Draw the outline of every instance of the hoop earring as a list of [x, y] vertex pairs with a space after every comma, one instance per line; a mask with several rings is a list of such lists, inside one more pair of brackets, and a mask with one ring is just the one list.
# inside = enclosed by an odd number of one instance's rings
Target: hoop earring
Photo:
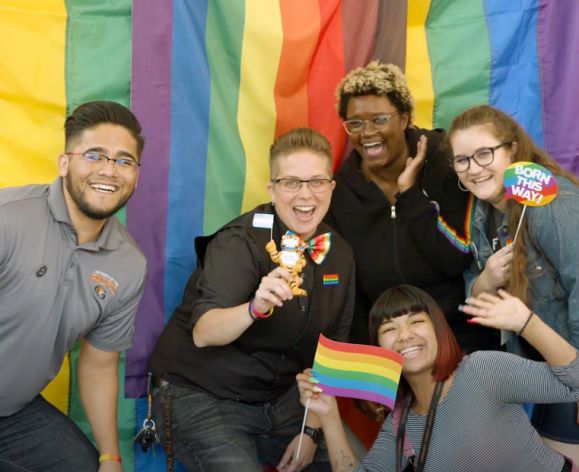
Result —
[[459, 189], [464, 192], [469, 192], [469, 190], [463, 186], [462, 185], [461, 181], [459, 180], [461, 179], [457, 179], [457, 184]]

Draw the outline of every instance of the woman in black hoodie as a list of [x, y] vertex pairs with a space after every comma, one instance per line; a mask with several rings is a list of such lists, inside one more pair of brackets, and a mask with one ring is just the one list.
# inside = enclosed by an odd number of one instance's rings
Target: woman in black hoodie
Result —
[[481, 327], [467, 324], [464, 316], [458, 312], [458, 305], [464, 301], [464, 284], [462, 275], [471, 260], [467, 230], [471, 195], [458, 189], [458, 181], [449, 164], [449, 151], [442, 143], [445, 131], [419, 129], [412, 125], [413, 100], [401, 70], [395, 65], [373, 61], [365, 67], [351, 70], [340, 83], [337, 90], [338, 111], [353, 150], [338, 171], [330, 209], [326, 219], [353, 247], [357, 268], [356, 307], [351, 333], [351, 342], [367, 342], [367, 323], [370, 307], [385, 289], [404, 283], [418, 286], [430, 294], [439, 304], [464, 351], [499, 348], [499, 338], [496, 332]]

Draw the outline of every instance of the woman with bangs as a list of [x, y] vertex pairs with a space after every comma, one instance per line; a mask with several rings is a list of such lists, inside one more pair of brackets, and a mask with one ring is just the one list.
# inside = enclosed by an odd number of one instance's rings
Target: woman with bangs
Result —
[[467, 299], [467, 305], [461, 308], [474, 322], [486, 327], [512, 331], [521, 336], [542, 355], [546, 362], [536, 362], [508, 353], [497, 351], [480, 351], [467, 355], [463, 355], [441, 309], [429, 295], [416, 287], [402, 285], [383, 292], [370, 312], [369, 331], [373, 344], [399, 353], [403, 356], [402, 376], [394, 410], [384, 421], [377, 439], [365, 458], [358, 462], [349, 445], [342, 426], [335, 398], [322, 393], [309, 369], [297, 376], [302, 404], [310, 403], [309, 408], [319, 417], [326, 439], [333, 472], [355, 471], [388, 472], [411, 470], [430, 472], [469, 471], [502, 472], [506, 471], [533, 472], [562, 472], [574, 470], [571, 462], [544, 443], [531, 424], [522, 406], [523, 402], [549, 402], [576, 401], [579, 397], [579, 359], [575, 349], [537, 316], [520, 300], [501, 290], [496, 295], [486, 294]]
[[[451, 124], [448, 134], [453, 153], [452, 164], [462, 186], [474, 195], [473, 214], [470, 230], [474, 261], [465, 274], [467, 294], [476, 296], [484, 292], [495, 294], [500, 287], [522, 300], [550, 326], [575, 347], [579, 348], [579, 220], [579, 178], [563, 169], [551, 158], [534, 144], [527, 134], [512, 117], [488, 104], [469, 108], [457, 116]], [[548, 205], [527, 208], [514, 244], [509, 243], [515, 236], [524, 206], [512, 199], [506, 200], [502, 173], [514, 162], [533, 162], [549, 170], [556, 178], [558, 189], [557, 197]], [[533, 424], [550, 445], [579, 463], [579, 414], [576, 404], [534, 405]], [[508, 351], [536, 360], [542, 357], [513, 333], [503, 333], [502, 337]]]

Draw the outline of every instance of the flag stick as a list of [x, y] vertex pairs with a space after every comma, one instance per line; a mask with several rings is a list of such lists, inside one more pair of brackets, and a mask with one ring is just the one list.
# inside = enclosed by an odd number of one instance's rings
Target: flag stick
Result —
[[516, 241], [519, 230], [523, 221], [523, 220], [527, 206], [528, 205], [524, 205], [523, 211], [522, 211], [521, 215], [512, 243], [514, 245]]
[[306, 421], [307, 415], [311, 400], [311, 396], [307, 401], [306, 403], [304, 415], [300, 433], [300, 437], [297, 450], [296, 456], [296, 460], [300, 460], [300, 455], [303, 438]]

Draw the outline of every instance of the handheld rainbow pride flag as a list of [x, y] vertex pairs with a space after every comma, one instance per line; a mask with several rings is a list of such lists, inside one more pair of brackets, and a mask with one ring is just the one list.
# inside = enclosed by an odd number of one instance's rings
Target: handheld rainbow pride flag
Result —
[[399, 354], [380, 347], [339, 342], [331, 340], [320, 334], [313, 367], [313, 374], [319, 382], [318, 386], [327, 394], [372, 401], [382, 404], [393, 410], [401, 373], [403, 357]]

